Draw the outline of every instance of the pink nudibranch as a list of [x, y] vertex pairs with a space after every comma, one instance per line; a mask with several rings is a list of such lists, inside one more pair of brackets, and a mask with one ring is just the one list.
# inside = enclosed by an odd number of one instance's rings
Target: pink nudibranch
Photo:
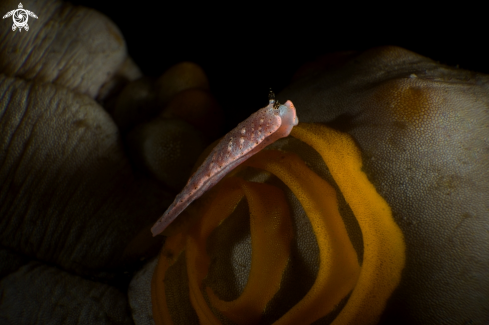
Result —
[[223, 177], [240, 164], [270, 144], [281, 138], [288, 136], [294, 126], [298, 125], [298, 118], [293, 104], [289, 99], [284, 105], [278, 105], [272, 97], [268, 105], [254, 113], [248, 118], [224, 136], [214, 148], [197, 170], [190, 178], [183, 190], [178, 194], [173, 202], [151, 229], [153, 237], [164, 231], [169, 224], [191, 203], [220, 181]]

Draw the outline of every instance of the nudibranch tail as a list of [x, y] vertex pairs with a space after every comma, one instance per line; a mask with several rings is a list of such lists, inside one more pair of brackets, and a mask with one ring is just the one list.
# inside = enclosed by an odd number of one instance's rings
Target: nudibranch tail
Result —
[[271, 95], [268, 105], [254, 113], [223, 137], [197, 170], [190, 178], [183, 190], [177, 195], [174, 201], [154, 225], [151, 230], [154, 237], [164, 231], [169, 224], [191, 203], [216, 184], [228, 173], [244, 161], [265, 147], [279, 139], [289, 135], [293, 127], [299, 123], [294, 104], [289, 100], [281, 106]]

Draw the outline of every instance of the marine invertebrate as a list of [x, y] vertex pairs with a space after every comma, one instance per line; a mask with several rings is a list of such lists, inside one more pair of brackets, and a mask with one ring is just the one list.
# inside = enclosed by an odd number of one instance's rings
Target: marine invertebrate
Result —
[[241, 163], [268, 145], [283, 137], [287, 136], [293, 127], [299, 123], [293, 103], [289, 101], [282, 105], [275, 101], [273, 93], [271, 93], [269, 104], [256, 112], [224, 136], [197, 170], [190, 178], [183, 190], [178, 194], [173, 202], [153, 226], [151, 230], [154, 236], [160, 233], [192, 202], [213, 186], [229, 172]]

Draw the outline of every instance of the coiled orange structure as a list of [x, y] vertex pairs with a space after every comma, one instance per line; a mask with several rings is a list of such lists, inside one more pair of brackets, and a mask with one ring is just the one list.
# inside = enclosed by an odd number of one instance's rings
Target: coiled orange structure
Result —
[[[405, 261], [405, 245], [402, 233], [392, 218], [391, 209], [375, 189], [363, 171], [360, 152], [350, 136], [322, 125], [301, 123], [293, 129], [291, 135], [296, 138], [299, 146], [309, 146], [318, 153], [336, 185], [332, 186], [320, 176], [297, 154], [283, 150], [264, 150], [244, 163], [220, 183], [206, 198], [206, 202], [198, 211], [198, 220], [189, 227], [167, 239], [154, 274], [152, 286], [153, 316], [156, 324], [190, 324], [197, 319], [202, 324], [262, 324], [264, 316], [275, 324], [308, 324], [335, 312], [333, 324], [373, 324], [377, 322], [389, 297], [400, 281]], [[207, 250], [209, 238], [235, 210], [244, 197], [248, 205], [251, 243], [251, 266], [246, 284], [237, 298], [230, 300], [221, 298], [206, 280], [214, 263]], [[238, 176], [247, 167], [267, 172], [279, 179], [297, 199], [310, 222], [318, 247], [318, 272], [308, 291], [290, 309], [280, 305], [280, 297], [288, 296], [284, 290], [293, 277], [288, 269], [294, 242], [302, 240], [296, 237], [292, 215], [297, 214], [289, 202], [288, 195], [279, 187], [270, 184], [247, 181]], [[339, 202], [340, 195], [351, 209], [361, 231], [363, 255], [360, 259], [344, 220]], [[170, 288], [177, 277], [171, 276], [172, 268], [176, 268], [179, 260], [179, 271], [187, 270], [179, 283], [188, 286], [188, 295], [176, 295]], [[187, 306], [193, 310], [186, 313], [169, 308], [169, 305]], [[270, 312], [276, 316], [268, 317]]]

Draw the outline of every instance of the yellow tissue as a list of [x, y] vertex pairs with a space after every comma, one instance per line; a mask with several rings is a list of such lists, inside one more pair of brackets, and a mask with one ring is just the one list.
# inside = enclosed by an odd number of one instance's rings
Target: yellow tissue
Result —
[[267, 184], [248, 182], [243, 182], [242, 186], [248, 202], [250, 213], [250, 220], [252, 252], [251, 268], [247, 284], [243, 292], [237, 299], [228, 302], [220, 300], [210, 288], [206, 288], [211, 304], [229, 319], [237, 324], [258, 324], [266, 306], [279, 289], [283, 273], [289, 260], [291, 243], [293, 236], [292, 222], [285, 196], [281, 189]]
[[207, 275], [210, 263], [210, 259], [206, 252], [206, 240], [213, 230], [227, 217], [232, 213], [244, 195], [240, 185], [243, 180], [235, 178], [236, 179], [226, 179], [221, 181], [221, 186], [218, 193], [212, 203], [207, 206], [199, 223], [191, 230], [187, 239], [187, 247], [186, 251], [188, 280], [189, 280], [190, 299], [202, 325], [209, 324], [221, 324], [208, 305], [202, 293], [203, 289], [203, 281]]
[[303, 123], [293, 128], [291, 135], [310, 145], [319, 153], [325, 162], [346, 201], [350, 206], [358, 222], [363, 234], [364, 250], [363, 263], [359, 279], [346, 305], [332, 324], [373, 324], [377, 323], [389, 297], [400, 282], [402, 270], [405, 264], [405, 244], [403, 235], [400, 229], [394, 221], [389, 205], [377, 192], [362, 170], [362, 162], [360, 152], [353, 140], [348, 134], [342, 133], [318, 124], [307, 124]]
[[337, 199], [335, 191], [327, 182], [311, 171], [297, 155], [273, 150], [264, 150], [247, 161], [243, 164], [269, 171], [279, 178], [289, 187], [300, 202], [310, 221], [318, 242], [320, 259], [318, 275], [315, 282], [310, 290], [303, 299], [276, 322], [273, 324], [309, 324], [331, 312], [334, 308], [353, 288], [357, 280], [360, 269], [357, 256], [349, 238], [343, 221], [339, 213]]

